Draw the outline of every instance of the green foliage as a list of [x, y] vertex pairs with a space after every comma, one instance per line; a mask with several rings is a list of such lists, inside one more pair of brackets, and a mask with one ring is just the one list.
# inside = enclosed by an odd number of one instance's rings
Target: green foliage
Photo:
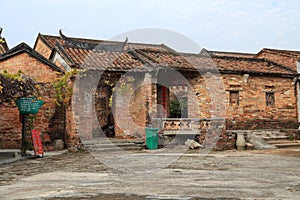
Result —
[[180, 118], [184, 116], [182, 115], [186, 115], [187, 109], [187, 104], [186, 100], [182, 99], [179, 99], [179, 101], [177, 98], [173, 99], [169, 101], [170, 109], [170, 117], [173, 118]]
[[287, 139], [291, 141], [293, 141], [295, 138], [293, 134], [288, 135], [288, 138]]
[[23, 73], [20, 69], [18, 72], [14, 74], [15, 73], [9, 73], [7, 72], [9, 71], [5, 70], [0, 74], [5, 78], [13, 80], [11, 81], [15, 80], [21, 82], [25, 81], [22, 79]]
[[38, 83], [29, 77], [26, 77], [20, 70], [16, 73], [10, 73], [6, 70], [5, 70], [1, 72], [0, 73], [0, 104], [6, 103], [13, 104], [18, 98], [23, 97], [34, 96], [38, 97], [38, 98], [42, 96], [41, 93], [41, 88], [42, 83]]
[[171, 100], [169, 101], [170, 109], [170, 114], [171, 118], [180, 118], [181, 116], [181, 112], [180, 101], [179, 103], [178, 99], [173, 99], [175, 100]]
[[79, 71], [76, 69], [72, 69], [71, 71], [67, 72], [62, 75], [56, 80], [52, 84], [52, 85], [55, 90], [55, 101], [57, 105], [68, 105], [70, 102], [72, 96], [73, 90], [73, 88], [71, 82], [71, 78], [77, 75]]
[[121, 93], [122, 94], [132, 94], [133, 92], [133, 86], [132, 84], [134, 83], [135, 79], [134, 77], [128, 76], [124, 76], [118, 81], [119, 85], [119, 90]]

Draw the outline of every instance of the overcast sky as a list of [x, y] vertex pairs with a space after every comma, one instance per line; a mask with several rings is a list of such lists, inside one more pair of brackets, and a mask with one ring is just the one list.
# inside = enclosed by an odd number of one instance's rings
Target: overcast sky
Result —
[[[32, 47], [38, 33], [58, 35], [58, 30], [62, 29], [67, 36], [101, 39], [109, 39], [121, 33], [134, 30], [148, 28], [164, 29], [181, 34], [203, 47], [213, 50], [219, 50], [245, 52], [256, 52], [265, 47], [283, 49], [300, 50], [300, 0], [295, 0], [2, 0], [1, 5], [1, 16], [0, 25], [3, 29], [2, 36], [6, 38], [10, 48], [24, 41]], [[151, 34], [142, 38], [130, 36], [128, 41], [149, 42]], [[178, 46], [174, 48], [183, 51], [198, 51], [191, 45], [190, 49]], [[160, 43], [172, 44], [167, 41], [161, 41]], [[160, 40], [166, 40], [165, 36]]]

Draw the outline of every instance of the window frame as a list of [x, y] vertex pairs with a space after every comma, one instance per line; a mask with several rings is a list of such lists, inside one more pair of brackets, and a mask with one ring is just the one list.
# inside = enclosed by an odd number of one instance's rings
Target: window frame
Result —
[[[229, 105], [232, 106], [239, 106], [240, 104], [239, 95], [240, 97], [240, 95], [238, 90], [230, 90], [229, 93]], [[233, 94], [236, 94], [235, 98], [235, 102], [234, 104], [233, 98]]]
[[265, 103], [266, 107], [275, 107], [275, 92], [271, 91], [267, 91], [266, 93], [265, 91], [265, 97], [266, 105]]

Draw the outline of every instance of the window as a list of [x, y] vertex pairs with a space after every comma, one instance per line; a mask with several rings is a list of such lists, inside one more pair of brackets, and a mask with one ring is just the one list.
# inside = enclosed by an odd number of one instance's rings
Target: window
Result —
[[275, 106], [275, 97], [274, 92], [266, 92], [266, 106], [270, 106], [271, 107]]
[[239, 91], [230, 91], [229, 94], [229, 104], [232, 106], [238, 106], [239, 104]]

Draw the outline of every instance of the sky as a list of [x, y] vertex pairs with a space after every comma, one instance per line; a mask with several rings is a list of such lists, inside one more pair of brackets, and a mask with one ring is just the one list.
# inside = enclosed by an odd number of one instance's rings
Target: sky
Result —
[[[127, 36], [130, 42], [153, 42], [152, 38], [156, 38], [156, 43], [164, 43], [179, 51], [192, 52], [197, 52], [199, 47], [211, 50], [255, 53], [264, 48], [270, 48], [300, 50], [300, 0], [295, 0], [145, 0], [24, 0], [1, 0], [0, 25], [3, 29], [2, 34], [6, 39], [10, 48], [24, 41], [33, 47], [36, 38], [39, 33], [57, 35], [60, 28], [66, 36], [100, 39], [117, 39], [124, 40]], [[144, 37], [136, 37], [132, 32], [142, 34]], [[165, 33], [158, 37], [156, 33]]]

